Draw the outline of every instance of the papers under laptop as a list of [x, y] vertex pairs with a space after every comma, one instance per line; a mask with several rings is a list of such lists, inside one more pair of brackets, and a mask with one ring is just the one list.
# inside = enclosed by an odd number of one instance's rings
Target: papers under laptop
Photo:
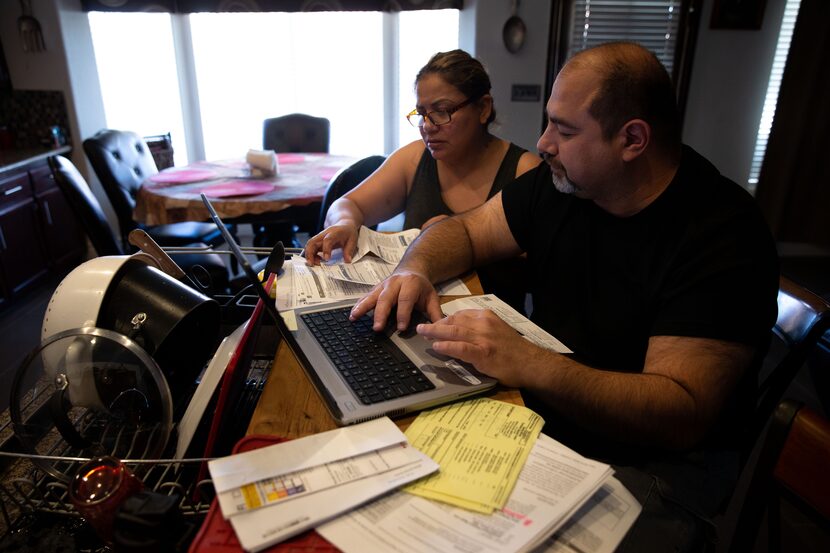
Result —
[[295, 311], [297, 331], [290, 331], [277, 310], [275, 301], [268, 297], [245, 256], [207, 198], [202, 194], [202, 200], [244, 272], [276, 320], [279, 331], [315, 387], [335, 421], [340, 425], [352, 424], [383, 416], [398, 416], [478, 394], [494, 387], [497, 381], [476, 371], [471, 365], [439, 354], [433, 350], [429, 341], [413, 331], [397, 332], [391, 327], [381, 334], [371, 331], [371, 313], [355, 323], [347, 319], [355, 300], [305, 307]]

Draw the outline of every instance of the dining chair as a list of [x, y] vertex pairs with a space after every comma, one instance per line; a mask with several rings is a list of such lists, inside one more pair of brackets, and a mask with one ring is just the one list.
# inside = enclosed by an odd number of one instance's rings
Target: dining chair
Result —
[[[316, 232], [320, 232], [324, 228], [325, 218], [328, 210], [333, 202], [344, 194], [351, 190], [367, 178], [384, 162], [386, 158], [380, 155], [374, 155], [362, 159], [338, 171], [332, 178], [326, 190], [320, 209]], [[375, 229], [377, 225], [370, 227]]]
[[[329, 153], [330, 120], [301, 113], [293, 113], [277, 117], [265, 119], [263, 123], [263, 150], [272, 150], [278, 153]], [[253, 224], [254, 242], [255, 246], [270, 247], [278, 241], [298, 247], [302, 246], [297, 237], [297, 231], [312, 233], [316, 223], [317, 205], [288, 207], [267, 220]]]
[[150, 226], [140, 225], [134, 221], [132, 215], [139, 189], [145, 180], [158, 172], [150, 150], [142, 137], [135, 132], [104, 129], [83, 141], [83, 148], [117, 216], [123, 251], [129, 251], [128, 235], [134, 228], [143, 228], [160, 246], [185, 246], [200, 242], [213, 246], [223, 243], [221, 234], [213, 223], [199, 222], [185, 222]]
[[[82, 226], [98, 256], [124, 255], [128, 253], [115, 237], [100, 203], [83, 177], [71, 161], [62, 156], [53, 156], [48, 158], [48, 163], [57, 184]], [[198, 281], [207, 285], [208, 291], [215, 293], [227, 293], [229, 284], [229, 275], [227, 267], [219, 254], [206, 252], [194, 254], [171, 254], [171, 258], [187, 273], [193, 275], [194, 267], [199, 266], [206, 270], [210, 280], [207, 284], [200, 274], [195, 275]]]
[[302, 152], [311, 153], [329, 153], [330, 121], [326, 118], [299, 113], [293, 113], [283, 116], [265, 119], [263, 123], [263, 149], [272, 150], [278, 153]]
[[737, 520], [729, 549], [729, 553], [741, 553], [753, 551], [766, 511], [769, 546], [768, 551], [780, 551], [782, 546], [781, 501], [785, 500], [793, 507], [806, 515], [825, 529], [830, 528], [830, 473], [827, 469], [830, 464], [830, 421], [799, 402], [788, 399], [779, 403], [774, 411]]
[[779, 289], [777, 298], [778, 310], [777, 320], [772, 329], [774, 341], [760, 374], [755, 412], [753, 419], [749, 447], [753, 445], [762, 432], [772, 413], [799, 371], [814, 351], [819, 340], [830, 327], [830, 305], [826, 300], [782, 275], [779, 281]]

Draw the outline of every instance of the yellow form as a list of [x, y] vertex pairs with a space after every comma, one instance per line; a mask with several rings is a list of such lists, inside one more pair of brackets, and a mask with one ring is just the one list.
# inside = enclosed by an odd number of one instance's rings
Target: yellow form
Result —
[[510, 495], [521, 471], [544, 423], [541, 417], [525, 407], [485, 398], [478, 398], [423, 412], [415, 419], [405, 433], [411, 444], [439, 464], [440, 473], [420, 480], [404, 488], [407, 492], [486, 514], [503, 507]]

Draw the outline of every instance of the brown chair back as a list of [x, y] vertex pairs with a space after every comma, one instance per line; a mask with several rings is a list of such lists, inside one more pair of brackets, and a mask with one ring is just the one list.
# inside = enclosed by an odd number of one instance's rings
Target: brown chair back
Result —
[[299, 113], [294, 113], [284, 116], [266, 119], [263, 124], [263, 149], [270, 150], [280, 153], [300, 152], [317, 153], [329, 153], [329, 145], [330, 123], [328, 119]]

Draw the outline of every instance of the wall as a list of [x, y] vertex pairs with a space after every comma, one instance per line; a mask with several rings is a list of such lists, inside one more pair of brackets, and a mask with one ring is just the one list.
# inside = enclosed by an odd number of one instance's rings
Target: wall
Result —
[[743, 186], [747, 183], [764, 100], [786, 0], [767, 0], [761, 30], [730, 30], [710, 29], [709, 24], [713, 0], [704, 0], [700, 26], [694, 58], [684, 125], [683, 140], [715, 164], [722, 173]]
[[[466, 0], [461, 15], [460, 46], [480, 59], [490, 73], [497, 114], [497, 125], [492, 128], [494, 133], [531, 151], [536, 152], [536, 143], [540, 135], [544, 108], [549, 92], [545, 88], [551, 0], [525, 0], [520, 3], [519, 14], [527, 28], [526, 42], [518, 53], [510, 54], [502, 43], [502, 30], [505, 22], [511, 15], [511, 1], [495, 2], [491, 0]], [[510, 101], [512, 84], [534, 84], [540, 86], [540, 100], [532, 102]]]
[[32, 13], [40, 23], [47, 51], [37, 52], [24, 52], [18, 36], [16, 22], [20, 12], [19, 2], [0, 2], [0, 35], [7, 60], [12, 84], [15, 90], [57, 90], [63, 93], [68, 109], [69, 137], [73, 147], [71, 159], [86, 178], [96, 196], [100, 199], [105, 212], [113, 228], [117, 228], [117, 221], [102, 189], [82, 151], [82, 139], [90, 136], [106, 125], [87, 16], [81, 9], [80, 0], [31, 0]]

